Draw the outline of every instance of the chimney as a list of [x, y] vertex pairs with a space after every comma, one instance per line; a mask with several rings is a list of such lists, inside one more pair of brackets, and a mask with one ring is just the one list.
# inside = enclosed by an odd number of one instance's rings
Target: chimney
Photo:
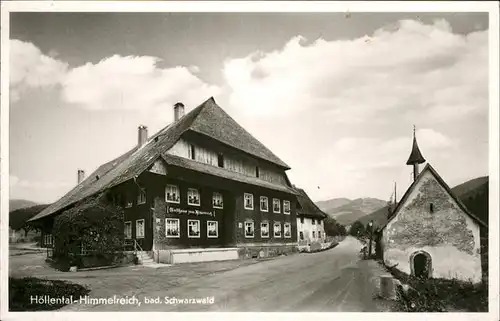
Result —
[[83, 181], [85, 177], [85, 173], [84, 170], [79, 169], [78, 172], [78, 184], [79, 184]]
[[138, 128], [138, 146], [141, 147], [145, 144], [148, 138], [147, 126], [141, 125]]
[[184, 104], [180, 102], [179, 102], [174, 105], [174, 121], [176, 121], [183, 117], [184, 115]]

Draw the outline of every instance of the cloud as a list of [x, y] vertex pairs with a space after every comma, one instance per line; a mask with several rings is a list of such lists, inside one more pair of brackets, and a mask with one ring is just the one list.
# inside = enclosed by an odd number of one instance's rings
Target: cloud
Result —
[[171, 105], [177, 101], [192, 103], [199, 102], [200, 97], [208, 97], [218, 94], [219, 88], [206, 84], [192, 73], [198, 71], [196, 66], [170, 68], [162, 69], [157, 67], [158, 58], [145, 56], [138, 57], [132, 56], [123, 57], [116, 55], [105, 59], [96, 64], [89, 63], [73, 69], [68, 73], [63, 82], [63, 98], [68, 102], [78, 104], [90, 109], [119, 109], [138, 110], [145, 109], [164, 104]]
[[230, 59], [225, 62], [223, 72], [229, 88], [231, 104], [248, 113], [257, 114], [274, 114], [318, 110], [336, 122], [358, 123], [370, 119], [387, 120], [389, 114], [415, 110], [419, 117], [432, 117], [436, 122], [479, 112], [488, 112], [488, 31], [479, 31], [464, 35], [454, 34], [448, 22], [439, 19], [430, 25], [411, 20], [404, 20], [392, 25], [375, 31], [372, 35], [350, 40], [327, 41], [320, 39], [306, 46], [303, 37], [294, 37], [280, 50], [269, 52], [256, 52], [242, 58]]
[[[218, 87], [207, 84], [195, 75], [200, 70], [197, 66], [162, 68], [158, 67], [159, 58], [147, 56], [124, 56], [116, 55], [103, 59], [95, 64], [89, 63], [73, 68], [69, 68], [67, 63], [42, 54], [40, 50], [33, 44], [11, 39], [11, 53], [13, 57], [11, 64], [11, 88], [15, 99], [19, 98], [20, 88], [31, 87], [60, 86], [61, 99], [66, 102], [89, 110], [136, 110], [147, 111], [180, 101], [190, 104], [200, 103], [200, 99], [218, 95], [221, 91]], [[53, 50], [52, 55], [57, 56]]]
[[68, 64], [43, 54], [36, 46], [31, 43], [13, 39], [15, 40], [10, 40], [10, 92], [11, 100], [15, 101], [19, 100], [22, 93], [31, 88], [41, 88], [54, 86], [58, 85], [65, 76], [68, 69]]

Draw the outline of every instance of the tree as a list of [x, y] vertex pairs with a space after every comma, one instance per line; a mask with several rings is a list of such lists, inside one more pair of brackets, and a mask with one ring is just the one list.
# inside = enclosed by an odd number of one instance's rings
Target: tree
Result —
[[[102, 258], [107, 262], [111, 263], [116, 259], [123, 248], [124, 237], [123, 228], [123, 209], [106, 201], [102, 194], [97, 196], [85, 199], [55, 218], [53, 227], [54, 245], [54, 258], [59, 261], [77, 265], [81, 263], [80, 261], [82, 252], [86, 252], [90, 255]], [[81, 251], [83, 246], [86, 251]]]
[[363, 236], [366, 232], [366, 230], [363, 224], [359, 221], [355, 221], [352, 225], [349, 231], [349, 235], [355, 236], [356, 237]]
[[333, 218], [329, 217], [327, 217], [324, 221], [324, 227], [326, 235], [331, 236], [342, 236], [347, 234], [346, 231], [345, 227], [339, 223]]
[[31, 224], [27, 221], [46, 208], [49, 205], [36, 205], [27, 208], [23, 208], [15, 210], [9, 213], [9, 225], [12, 229], [17, 231], [19, 230], [23, 230], [26, 238], [28, 233], [28, 232], [32, 230], [36, 230], [36, 227]]

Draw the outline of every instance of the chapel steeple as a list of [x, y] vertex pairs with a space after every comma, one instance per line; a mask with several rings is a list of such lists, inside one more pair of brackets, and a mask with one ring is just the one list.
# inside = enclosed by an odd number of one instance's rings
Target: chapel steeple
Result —
[[408, 165], [413, 165], [413, 175], [414, 181], [415, 181], [419, 173], [419, 164], [421, 164], [425, 162], [426, 161], [420, 152], [416, 138], [415, 129], [415, 125], [413, 128], [413, 144], [411, 153], [406, 163]]

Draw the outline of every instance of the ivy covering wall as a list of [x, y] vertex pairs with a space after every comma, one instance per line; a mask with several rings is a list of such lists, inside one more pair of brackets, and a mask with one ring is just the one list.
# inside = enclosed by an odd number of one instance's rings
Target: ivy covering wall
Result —
[[65, 266], [74, 266], [103, 265], [112, 264], [120, 258], [124, 243], [124, 213], [122, 208], [107, 201], [105, 196], [102, 194], [84, 200], [55, 218], [54, 222], [53, 231], [54, 246], [53, 251], [53, 260]]

